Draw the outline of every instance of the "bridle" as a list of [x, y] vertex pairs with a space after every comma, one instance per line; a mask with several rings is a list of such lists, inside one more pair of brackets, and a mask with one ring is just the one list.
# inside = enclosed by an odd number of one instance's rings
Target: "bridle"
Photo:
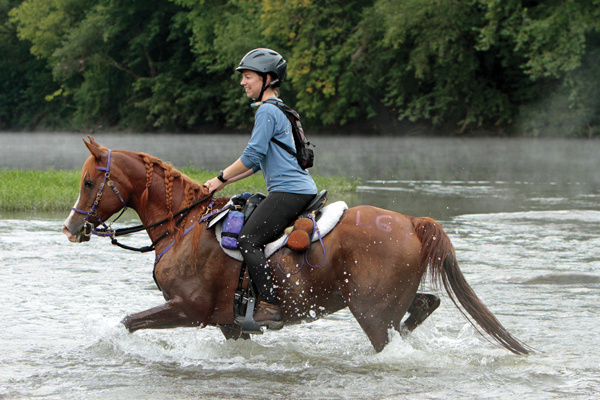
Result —
[[[96, 169], [105, 172], [102, 184], [100, 186], [94, 202], [90, 210], [88, 211], [83, 210], [72, 207], [72, 210], [85, 215], [83, 230], [83, 234], [89, 238], [92, 234], [101, 237], [109, 237], [114, 238], [115, 234], [115, 230], [111, 228], [112, 224], [120, 218], [127, 209], [126, 203], [114, 183], [110, 178], [110, 174], [111, 154], [112, 150], [108, 150], [107, 166], [103, 167], [97, 166]], [[111, 187], [120, 200], [123, 205], [121, 212], [114, 220], [107, 225], [97, 214], [98, 207], [103, 195], [103, 191], [106, 185]], [[90, 217], [94, 218], [105, 228], [100, 230], [95, 229], [92, 223], [89, 222]]]
[[[81, 210], [73, 207], [72, 210], [85, 215], [83, 230], [83, 234], [87, 237], [94, 235], [101, 237], [109, 237], [112, 239], [111, 243], [125, 249], [135, 251], [146, 252], [155, 250], [155, 245], [169, 234], [168, 229], [148, 246], [137, 248], [121, 244], [117, 241], [116, 237], [149, 229], [162, 224], [171, 220], [176, 216], [180, 215], [174, 225], [178, 226], [192, 208], [210, 199], [214, 195], [214, 191], [187, 207], [175, 213], [171, 216], [148, 226], [142, 225], [126, 228], [112, 229], [112, 224], [116, 222], [123, 214], [127, 209], [127, 205], [114, 183], [110, 178], [111, 150], [108, 149], [107, 167], [96, 167], [96, 170], [105, 171], [103, 182], [100, 186], [93, 205], [89, 211]], [[110, 186], [123, 204], [123, 208], [118, 216], [111, 222], [108, 225], [98, 217], [97, 212], [102, 197], [103, 191], [106, 185]], [[100, 229], [94, 229], [93, 224], [89, 222], [89, 217], [93, 217], [104, 227]], [[207, 214], [212, 206], [212, 202], [208, 207]]]

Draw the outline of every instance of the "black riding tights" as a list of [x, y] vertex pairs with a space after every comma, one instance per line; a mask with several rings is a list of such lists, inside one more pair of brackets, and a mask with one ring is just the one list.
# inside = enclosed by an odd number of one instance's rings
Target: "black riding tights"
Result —
[[314, 197], [314, 195], [310, 195], [274, 192], [269, 194], [257, 207], [245, 223], [239, 235], [238, 244], [245, 262], [247, 264], [250, 275], [255, 283], [260, 295], [261, 300], [273, 304], [278, 304], [274, 291], [270, 268], [264, 252], [265, 245], [276, 239], [291, 223]]

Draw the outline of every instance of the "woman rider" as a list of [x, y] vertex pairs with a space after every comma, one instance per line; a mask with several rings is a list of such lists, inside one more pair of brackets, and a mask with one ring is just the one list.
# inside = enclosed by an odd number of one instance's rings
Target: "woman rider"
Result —
[[[291, 125], [285, 114], [275, 105], [258, 103], [259, 107], [255, 115], [255, 122], [250, 140], [241, 157], [232, 164], [220, 172], [218, 176], [206, 182], [205, 186], [211, 191], [221, 190], [225, 185], [246, 178], [259, 170], [263, 173], [269, 194], [258, 206], [245, 223], [239, 235], [238, 242], [241, 253], [260, 295], [260, 300], [254, 315], [255, 322], [270, 329], [280, 329], [283, 325], [279, 303], [274, 291], [270, 267], [264, 253], [264, 246], [278, 237], [290, 223], [294, 220], [317, 193], [317, 186], [308, 172], [300, 167], [296, 158], [271, 140], [275, 138], [295, 150], [295, 145]], [[244, 56], [236, 70], [241, 72], [242, 76], [241, 84], [245, 89], [247, 97], [259, 102], [272, 98], [278, 101], [276, 89], [285, 78], [287, 64], [280, 54], [270, 49], [260, 48], [251, 51]]]

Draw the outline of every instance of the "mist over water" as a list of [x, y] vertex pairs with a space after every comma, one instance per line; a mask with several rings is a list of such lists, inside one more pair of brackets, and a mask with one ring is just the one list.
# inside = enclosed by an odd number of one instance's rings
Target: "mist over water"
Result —
[[[34, 216], [0, 213], [0, 281], [3, 287], [0, 311], [0, 398], [87, 399], [272, 399], [459, 399], [593, 399], [600, 395], [600, 324], [600, 217], [597, 156], [600, 143], [582, 140], [369, 138], [316, 137], [318, 174], [361, 178], [358, 191], [344, 199], [351, 205], [370, 204], [411, 215], [427, 215], [439, 220], [455, 246], [461, 270], [478, 295], [512, 334], [543, 353], [517, 357], [492, 345], [465, 321], [444, 293], [441, 307], [410, 336], [403, 338], [393, 332], [391, 343], [378, 355], [347, 309], [312, 323], [289, 327], [243, 342], [226, 341], [216, 328], [144, 331], [128, 334], [119, 322], [126, 314], [143, 310], [165, 302], [152, 281], [153, 255], [129, 252], [110, 245], [110, 241], [96, 238], [85, 244], [70, 244], [59, 228], [66, 215]], [[221, 169], [240, 155], [248, 136], [130, 135], [98, 135], [94, 139], [110, 148], [149, 152], [180, 167], [192, 164], [211, 169]], [[88, 154], [80, 134], [48, 135], [0, 134], [0, 168], [80, 169]], [[148, 245], [148, 237], [142, 232], [122, 240], [133, 246]], [[125, 220], [116, 227], [130, 226], [138, 221]], [[421, 290], [432, 291], [426, 281]]]
[[[537, 182], [573, 182], [600, 183], [599, 141], [567, 139], [451, 138], [314, 136], [309, 139], [315, 144], [316, 164], [312, 171], [317, 174], [359, 178], [363, 180], [405, 180]], [[216, 134], [194, 135], [148, 134], [113, 134], [99, 133], [92, 135], [99, 143], [109, 148], [145, 152], [170, 162], [177, 167], [192, 165], [208, 169], [220, 170], [239, 157], [250, 135]], [[89, 154], [83, 145], [82, 139], [87, 138], [86, 134], [0, 133], [1, 152], [0, 167], [31, 169], [80, 169]]]

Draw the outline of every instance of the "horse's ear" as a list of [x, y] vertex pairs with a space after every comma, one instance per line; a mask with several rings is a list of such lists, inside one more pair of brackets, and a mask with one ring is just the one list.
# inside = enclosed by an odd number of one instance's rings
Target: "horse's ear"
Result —
[[105, 153], [106, 149], [101, 146], [90, 136], [88, 136], [88, 137], [90, 141], [89, 143], [84, 140], [83, 139], [84, 143], [90, 152], [96, 159], [100, 160]]
[[93, 144], [99, 147], [101, 147], [95, 140], [92, 136], [88, 135], [88, 138], [90, 142], [90, 144]]

